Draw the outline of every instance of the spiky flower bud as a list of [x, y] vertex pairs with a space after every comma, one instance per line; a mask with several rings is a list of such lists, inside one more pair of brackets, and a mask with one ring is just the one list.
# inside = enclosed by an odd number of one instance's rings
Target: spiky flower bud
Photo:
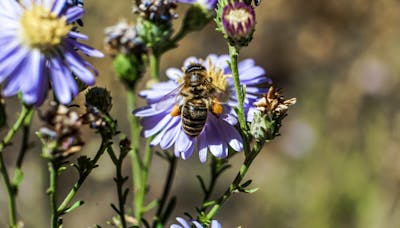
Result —
[[248, 45], [252, 39], [255, 28], [256, 21], [255, 16], [254, 8], [250, 5], [248, 5], [240, 1], [223, 0], [218, 2], [218, 7], [216, 21], [218, 26], [218, 30], [220, 30], [231, 46], [238, 48]]
[[108, 113], [111, 109], [112, 105], [112, 98], [109, 91], [107, 89], [100, 87], [91, 87], [85, 95], [86, 104], [87, 108], [89, 106], [95, 107], [99, 110], [104, 113]]
[[80, 135], [81, 135], [80, 129], [82, 125], [82, 121], [78, 114], [67, 107], [63, 105], [53, 103], [50, 110], [43, 115], [41, 115], [41, 119], [44, 121], [45, 125], [44, 127], [40, 128], [38, 132], [36, 133], [41, 140], [43, 144], [43, 148], [42, 153], [43, 157], [52, 159], [59, 158], [65, 158], [81, 150], [84, 143], [81, 139]]

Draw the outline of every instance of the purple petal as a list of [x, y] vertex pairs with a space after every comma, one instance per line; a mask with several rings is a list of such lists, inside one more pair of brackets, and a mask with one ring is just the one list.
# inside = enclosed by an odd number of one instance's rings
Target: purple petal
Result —
[[31, 57], [31, 62], [30, 66], [25, 66], [29, 68], [30, 77], [28, 82], [21, 84], [21, 89], [23, 93], [23, 99], [26, 104], [35, 104], [40, 105], [43, 101], [46, 87], [43, 85], [43, 81], [47, 81], [46, 77], [44, 73], [45, 65], [45, 59], [38, 50], [33, 50]]
[[175, 81], [183, 76], [184, 74], [180, 69], [176, 68], [169, 68], [166, 70], [166, 74], [169, 79], [170, 77], [170, 79]]
[[51, 62], [50, 69], [50, 76], [52, 81], [52, 85], [56, 96], [60, 103], [65, 104], [69, 104], [72, 99], [71, 92], [69, 88], [69, 84], [65, 78], [68, 77], [72, 77], [71, 74], [68, 69], [64, 66], [62, 64], [57, 58], [54, 58], [49, 61]]
[[[182, 128], [180, 123], [180, 119], [179, 118], [178, 122], [175, 122], [175, 126], [172, 127], [166, 131], [160, 143], [160, 147], [164, 150], [165, 150], [171, 147], [176, 141], [180, 131], [181, 131]], [[177, 121], [176, 119], [175, 121]]]
[[55, 0], [54, 4], [51, 10], [54, 13], [58, 15], [60, 15], [60, 12], [61, 14], [63, 10], [66, 5], [66, 0]]
[[[80, 50], [85, 54], [88, 56], [93, 57], [100, 58], [104, 57], [104, 54], [101, 52], [89, 46], [78, 42], [72, 39], [69, 39], [69, 40], [72, 44], [72, 45]], [[76, 8], [80, 8], [82, 7], [78, 7]]]
[[188, 57], [184, 62], [183, 66], [185, 67], [183, 68], [187, 68], [191, 63], [199, 63], [199, 59], [195, 57]]
[[69, 65], [70, 69], [74, 72], [76, 76], [88, 85], [93, 85], [95, 82], [95, 78], [94, 76], [83, 64], [80, 57], [76, 54], [74, 50], [70, 51], [71, 50], [65, 50], [64, 55], [66, 60]]
[[207, 141], [205, 131], [204, 131], [198, 136], [199, 154], [199, 159], [202, 163], [206, 162], [207, 158], [208, 149], [207, 145]]
[[187, 134], [182, 131], [180, 131], [176, 141], [175, 144], [175, 148], [174, 150], [175, 156], [180, 157], [184, 157], [184, 153], [185, 153], [189, 150], [193, 143], [193, 140], [188, 137]]
[[68, 34], [69, 37], [75, 39], [88, 40], [88, 36], [85, 35], [81, 33], [73, 31], [70, 31]]
[[67, 24], [69, 24], [79, 19], [83, 16], [85, 11], [84, 10], [82, 7], [75, 6], [73, 7], [69, 7], [66, 12], [65, 15], [67, 19]]
[[[148, 120], [144, 121], [142, 119], [143, 126], [151, 126], [151, 128], [143, 131], [143, 136], [147, 138], [157, 133], [162, 130], [165, 126], [171, 119], [172, 117], [169, 115], [164, 115], [161, 120], [156, 122], [150, 123], [152, 124], [147, 124], [147, 125], [144, 123], [143, 122], [148, 122]], [[150, 119], [149, 117], [148, 119]]]

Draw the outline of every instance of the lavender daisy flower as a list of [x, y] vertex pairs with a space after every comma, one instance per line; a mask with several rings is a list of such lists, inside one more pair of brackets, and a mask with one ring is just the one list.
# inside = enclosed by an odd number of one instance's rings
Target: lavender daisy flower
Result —
[[217, 4], [218, 0], [177, 0], [177, 2], [191, 4], [197, 4], [202, 6], [209, 10], [211, 10], [215, 9]]
[[77, 39], [88, 40], [87, 36], [73, 31], [73, 23], [83, 16], [84, 12], [82, 7], [68, 5], [66, 0], [22, 0], [18, 2], [14, 0], [0, 0], [0, 22], [2, 26], [0, 34], [0, 81], [3, 85], [2, 95], [7, 96], [12, 96], [20, 92], [25, 103], [39, 105], [43, 103], [50, 82], [59, 103], [68, 104], [79, 91], [74, 75], [87, 85], [93, 85], [95, 81], [93, 73], [86, 68], [92, 69], [97, 74], [93, 66], [77, 54], [77, 49], [92, 57], [103, 57], [102, 53], [84, 44], [78, 42]]
[[[159, 145], [164, 151], [174, 145], [174, 151], [176, 156], [185, 159], [189, 158], [195, 149], [198, 149], [201, 162], [205, 162], [207, 158], [207, 153], [208, 149], [215, 157], [222, 158], [228, 156], [228, 145], [235, 151], [242, 151], [242, 143], [241, 138], [234, 126], [237, 123], [236, 114], [232, 107], [237, 107], [237, 98], [235, 92], [233, 80], [230, 76], [230, 70], [227, 63], [229, 56], [225, 55], [220, 56], [214, 55], [210, 55], [203, 61], [193, 56], [185, 60], [183, 69], [173, 68], [169, 68], [165, 73], [171, 80], [153, 85], [151, 89], [139, 92], [141, 96], [147, 99], [149, 105], [134, 112], [135, 115], [142, 118], [141, 122], [143, 127], [142, 133], [144, 137], [156, 136], [151, 143], [152, 146]], [[171, 104], [162, 109], [157, 109], [157, 102], [170, 92], [178, 87], [181, 83], [185, 69], [192, 63], [202, 63], [207, 70], [207, 74], [212, 80], [213, 85], [221, 91], [218, 97], [222, 107], [222, 112], [220, 116], [216, 116], [210, 110], [207, 116], [207, 120], [203, 129], [197, 137], [190, 137], [183, 131], [181, 117], [177, 116], [173, 117], [171, 113], [175, 104], [173, 97]], [[247, 85], [246, 104], [246, 110], [255, 109], [252, 105], [253, 101], [260, 95], [265, 93], [266, 89], [257, 88], [257, 85], [271, 81], [265, 75], [265, 70], [255, 64], [253, 59], [246, 59], [239, 63], [239, 73], [242, 83]]]
[[[173, 224], [169, 227], [172, 228], [190, 228], [194, 226], [194, 227], [199, 228], [204, 228], [204, 226], [199, 223], [199, 222], [195, 220], [187, 221], [184, 219], [180, 217], [176, 217], [176, 220], [180, 223], [178, 224]], [[210, 226], [208, 227], [213, 228], [222, 228], [222, 225], [216, 220], [212, 220]]]

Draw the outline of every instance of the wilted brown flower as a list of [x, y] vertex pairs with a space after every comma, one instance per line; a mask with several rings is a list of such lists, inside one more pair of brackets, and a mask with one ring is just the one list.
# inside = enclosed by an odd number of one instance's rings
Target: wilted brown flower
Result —
[[79, 151], [80, 151], [84, 143], [81, 139], [81, 134], [80, 129], [82, 125], [82, 121], [77, 112], [73, 111], [69, 108], [63, 105], [53, 103], [50, 110], [40, 116], [45, 123], [44, 127], [40, 128], [37, 134], [42, 141], [44, 145], [43, 150], [43, 156], [49, 158], [66, 157]]
[[262, 98], [256, 102], [253, 103], [256, 107], [259, 110], [264, 113], [269, 113], [273, 115], [274, 116], [283, 116], [287, 111], [289, 107], [290, 106], [296, 103], [297, 99], [295, 98], [285, 99], [285, 97], [281, 95], [281, 89], [275, 89], [272, 85], [269, 89], [268, 93]]

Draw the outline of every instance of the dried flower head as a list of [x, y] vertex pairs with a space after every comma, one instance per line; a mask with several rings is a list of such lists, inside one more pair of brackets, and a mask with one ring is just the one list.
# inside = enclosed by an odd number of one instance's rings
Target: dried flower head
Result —
[[179, 15], [175, 12], [176, 6], [177, 8], [176, 0], [135, 0], [136, 6], [134, 6], [133, 11], [136, 14], [138, 14], [143, 18], [147, 20], [159, 22], [167, 22], [177, 18], [178, 16]]
[[80, 135], [81, 135], [80, 129], [82, 125], [82, 121], [78, 114], [74, 111], [64, 105], [52, 103], [51, 105], [51, 109], [42, 115], [41, 114], [41, 119], [44, 121], [45, 125], [44, 127], [40, 128], [37, 134], [43, 143], [43, 156], [47, 158], [64, 158], [81, 150], [84, 143], [81, 139]]
[[108, 27], [104, 30], [106, 35], [105, 40], [106, 47], [105, 48], [110, 55], [114, 57], [119, 54], [131, 55], [132, 54], [136, 56], [140, 55], [146, 52], [146, 46], [138, 36], [137, 30], [135, 25], [129, 23], [125, 20], [120, 20], [118, 23], [112, 26]]
[[273, 115], [271, 116], [278, 117], [283, 116], [287, 111], [289, 107], [290, 106], [296, 103], [296, 98], [285, 99], [281, 94], [281, 89], [276, 89], [272, 86], [271, 86], [267, 94], [262, 98], [256, 102], [254, 102], [254, 104], [258, 110], [259, 110], [263, 113], [269, 113]]

